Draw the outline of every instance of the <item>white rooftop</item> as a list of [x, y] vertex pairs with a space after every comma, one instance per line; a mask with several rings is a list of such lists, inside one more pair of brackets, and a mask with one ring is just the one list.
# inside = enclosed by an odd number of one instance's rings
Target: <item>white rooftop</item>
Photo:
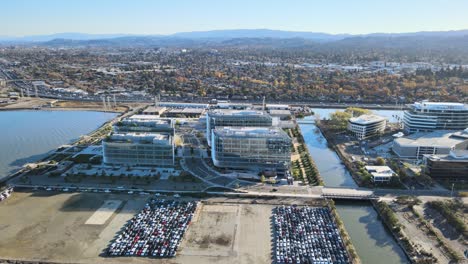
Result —
[[377, 115], [370, 114], [366, 114], [358, 117], [354, 117], [349, 119], [350, 122], [352, 123], [359, 124], [363, 125], [370, 124], [383, 121], [385, 120], [385, 118]]
[[468, 110], [468, 105], [462, 103], [450, 102], [437, 102], [424, 101], [420, 102], [415, 102], [412, 106], [417, 109], [420, 110], [424, 109], [429, 110]]
[[445, 147], [451, 147], [463, 141], [465, 139], [458, 137], [453, 137], [454, 132], [449, 130], [439, 130], [432, 132], [420, 132], [412, 134], [408, 136], [397, 138], [394, 141], [401, 145], [410, 146], [424, 146]]
[[221, 109], [217, 109], [209, 112], [210, 116], [211, 114], [216, 115], [223, 115], [242, 116], [251, 116], [266, 115], [266, 112], [262, 111], [254, 110], [241, 110]]
[[282, 130], [278, 128], [272, 127], [219, 127], [215, 129], [215, 133], [218, 134], [226, 136], [231, 136], [252, 137], [288, 137], [286, 133]]
[[365, 166], [365, 169], [375, 177], [392, 177], [395, 173], [390, 167], [386, 166]]
[[170, 140], [170, 136], [166, 134], [154, 133], [145, 133], [131, 132], [128, 132], [124, 133], [114, 133], [110, 135], [109, 140], [111, 142], [115, 142], [138, 143], [144, 143], [149, 144], [147, 143], [158, 144], [167, 144]]

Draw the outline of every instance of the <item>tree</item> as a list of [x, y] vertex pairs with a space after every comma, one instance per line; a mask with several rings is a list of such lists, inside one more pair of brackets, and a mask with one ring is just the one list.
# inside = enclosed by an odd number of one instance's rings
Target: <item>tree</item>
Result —
[[372, 112], [370, 110], [361, 108], [353, 107], [349, 107], [344, 111], [350, 114], [354, 117], [357, 117], [366, 114], [371, 114]]
[[265, 176], [262, 174], [261, 177], [261, 179], [260, 179], [263, 184], [266, 180]]
[[331, 114], [330, 115], [330, 122], [331, 128], [338, 130], [345, 130], [347, 127], [348, 120], [351, 118], [351, 114], [346, 112], [341, 111], [337, 111]]
[[385, 160], [381, 157], [377, 157], [376, 160], [376, 165], [382, 166], [385, 165]]

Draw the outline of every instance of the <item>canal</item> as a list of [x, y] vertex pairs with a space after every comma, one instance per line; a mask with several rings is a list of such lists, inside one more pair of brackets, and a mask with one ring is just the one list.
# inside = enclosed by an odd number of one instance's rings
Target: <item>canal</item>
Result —
[[[366, 202], [337, 202], [336, 206], [341, 218], [344, 223], [359, 256], [364, 264], [374, 264], [372, 263], [385, 264], [408, 263], [407, 257], [379, 218], [377, 213], [370, 203]], [[356, 184], [336, 153], [327, 146], [327, 142], [317, 127], [313, 124], [300, 124], [303, 136], [312, 157], [315, 161], [326, 186], [337, 187], [356, 187]], [[385, 116], [393, 123], [397, 120], [396, 116], [401, 116], [401, 111], [374, 111], [374, 113]], [[328, 118], [328, 114], [335, 111], [337, 109], [314, 109], [314, 113], [319, 113], [321, 119]], [[305, 117], [310, 120], [314, 120], [315, 116]]]

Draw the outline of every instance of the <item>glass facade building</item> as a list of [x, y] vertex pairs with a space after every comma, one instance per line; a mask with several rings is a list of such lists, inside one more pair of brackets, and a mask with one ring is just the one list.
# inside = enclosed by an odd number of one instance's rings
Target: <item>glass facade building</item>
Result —
[[251, 170], [275, 170], [279, 172], [283, 172], [290, 167], [291, 161], [291, 138], [282, 130], [278, 128], [250, 127], [218, 127], [212, 131], [212, 160], [215, 166], [226, 168], [237, 168]]
[[170, 134], [150, 133], [113, 133], [102, 141], [103, 153], [103, 160], [104, 164], [132, 165], [133, 166], [158, 166], [165, 167], [174, 165], [174, 148], [173, 139]]
[[206, 134], [208, 145], [212, 146], [211, 145], [211, 139], [212, 131], [217, 127], [230, 127], [228, 126], [237, 127], [271, 127], [273, 124], [273, 119], [270, 115], [263, 111], [249, 110], [213, 110], [207, 113], [206, 124]]
[[423, 101], [409, 105], [410, 109], [404, 112], [403, 122], [404, 132], [407, 134], [418, 132], [430, 132], [436, 130], [462, 130], [468, 127], [468, 105], [460, 103], [434, 102]]
[[168, 118], [160, 118], [156, 116], [152, 115], [133, 115], [133, 116], [126, 118], [119, 122], [114, 125], [113, 130], [120, 133], [123, 132], [160, 132], [169, 133], [174, 136], [174, 123], [172, 119]]
[[468, 180], [468, 150], [453, 150], [447, 155], [425, 155], [423, 160], [425, 165], [425, 173], [431, 177], [435, 179], [447, 180], [454, 181], [464, 181]]

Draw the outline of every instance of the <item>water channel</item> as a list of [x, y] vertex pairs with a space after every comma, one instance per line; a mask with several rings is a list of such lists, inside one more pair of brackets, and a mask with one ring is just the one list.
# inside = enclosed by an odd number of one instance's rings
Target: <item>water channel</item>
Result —
[[[408, 259], [379, 218], [377, 213], [370, 203], [366, 202], [337, 202], [336, 206], [354, 245], [363, 263], [374, 264], [372, 263], [385, 264], [408, 263]], [[306, 143], [312, 157], [315, 161], [324, 181], [326, 186], [337, 187], [355, 187], [357, 186], [347, 170], [344, 166], [335, 152], [327, 147], [327, 142], [317, 127], [313, 124], [301, 124], [300, 126]], [[392, 122], [396, 121], [395, 117], [401, 115], [401, 111], [386, 110], [372, 112], [386, 117]], [[320, 118], [328, 118], [328, 114], [338, 109], [313, 109], [315, 113], [320, 115]], [[310, 120], [314, 120], [315, 116], [305, 117]]]

